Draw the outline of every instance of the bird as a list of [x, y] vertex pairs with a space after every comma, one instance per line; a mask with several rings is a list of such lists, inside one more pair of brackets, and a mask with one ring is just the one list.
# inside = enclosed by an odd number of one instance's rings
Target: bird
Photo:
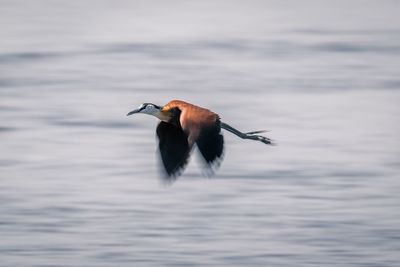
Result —
[[154, 116], [160, 120], [156, 130], [156, 134], [159, 140], [158, 147], [165, 172], [165, 178], [171, 182], [181, 175], [188, 162], [192, 150], [196, 145], [206, 164], [212, 171], [218, 167], [222, 160], [224, 148], [224, 139], [220, 129], [223, 129], [243, 139], [256, 140], [268, 145], [275, 145], [271, 139], [258, 134], [267, 131], [253, 131], [244, 133], [221, 121], [219, 115], [208, 109], [180, 100], [173, 100], [162, 106], [151, 103], [143, 103], [138, 108], [127, 113], [127, 117], [134, 114], [145, 114]]

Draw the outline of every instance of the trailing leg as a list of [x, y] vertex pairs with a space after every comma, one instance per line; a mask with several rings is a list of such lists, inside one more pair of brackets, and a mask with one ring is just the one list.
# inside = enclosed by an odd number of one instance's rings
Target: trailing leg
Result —
[[271, 139], [268, 138], [264, 136], [258, 135], [258, 133], [262, 133], [266, 131], [255, 131], [244, 133], [223, 122], [221, 122], [221, 128], [226, 130], [234, 134], [243, 139], [249, 139], [259, 141], [264, 143], [265, 144], [274, 145], [274, 144]]

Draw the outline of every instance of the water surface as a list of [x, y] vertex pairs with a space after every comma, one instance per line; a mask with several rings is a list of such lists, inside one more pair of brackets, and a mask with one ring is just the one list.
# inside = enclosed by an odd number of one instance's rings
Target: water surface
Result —
[[[66, 1], [2, 1], [0, 9], [0, 140], [0, 266], [371, 266], [398, 266], [400, 246], [400, 120], [400, 28], [397, 2], [393, 1], [245, 1], [167, 2], [161, 1], [85, 1], [81, 3]], [[226, 148], [224, 162], [213, 178], [204, 177], [196, 154], [183, 175], [174, 185], [167, 186], [160, 182], [155, 133], [156, 119], [147, 116], [125, 117], [126, 113], [145, 101], [161, 105], [174, 98], [182, 99], [207, 107], [220, 114], [222, 120], [244, 131], [266, 129], [279, 146], [271, 147], [225, 134]]]

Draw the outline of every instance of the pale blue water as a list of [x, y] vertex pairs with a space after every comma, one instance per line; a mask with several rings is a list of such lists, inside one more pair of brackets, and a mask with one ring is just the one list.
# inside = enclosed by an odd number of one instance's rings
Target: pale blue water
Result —
[[[83, 1], [0, 1], [0, 266], [332, 266], [400, 266], [400, 39], [399, 3], [394, 1]], [[225, 133], [226, 149], [224, 163], [213, 178], [205, 178], [195, 155], [182, 177], [170, 187], [159, 181], [155, 131], [157, 120], [147, 116], [125, 117], [126, 113], [145, 101], [161, 105], [174, 98], [183, 99], [209, 108], [218, 113], [224, 121], [244, 131], [266, 129], [279, 146], [270, 147]]]

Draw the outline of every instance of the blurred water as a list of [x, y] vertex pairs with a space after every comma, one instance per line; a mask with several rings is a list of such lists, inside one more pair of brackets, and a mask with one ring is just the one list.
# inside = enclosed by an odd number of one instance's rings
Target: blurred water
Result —
[[[224, 266], [400, 266], [400, 140], [400, 40], [399, 1], [344, 1], [80, 1], [0, 1], [0, 238], [0, 266]], [[277, 147], [268, 147], [256, 142], [244, 141], [225, 133], [226, 151], [224, 162], [214, 178], [204, 178], [197, 160], [192, 160], [183, 176], [173, 186], [163, 186], [158, 177], [155, 131], [156, 119], [144, 116], [128, 118], [124, 115], [144, 101], [162, 105], [174, 98], [183, 99], [209, 108], [220, 114], [223, 120], [244, 131], [269, 129], [268, 136], [279, 142]]]

